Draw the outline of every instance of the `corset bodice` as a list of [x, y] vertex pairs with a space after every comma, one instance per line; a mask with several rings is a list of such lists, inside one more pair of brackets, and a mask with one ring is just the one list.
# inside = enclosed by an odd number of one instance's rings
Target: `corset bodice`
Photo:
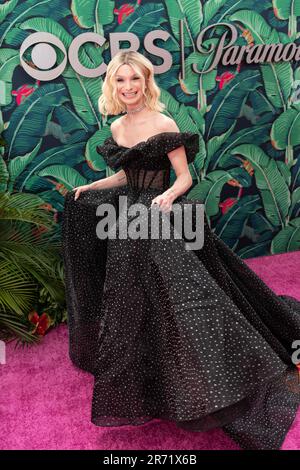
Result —
[[153, 188], [157, 189], [166, 190], [169, 186], [170, 168], [155, 170], [151, 170], [123, 167], [127, 177], [128, 184], [131, 188], [138, 189], [144, 189]]

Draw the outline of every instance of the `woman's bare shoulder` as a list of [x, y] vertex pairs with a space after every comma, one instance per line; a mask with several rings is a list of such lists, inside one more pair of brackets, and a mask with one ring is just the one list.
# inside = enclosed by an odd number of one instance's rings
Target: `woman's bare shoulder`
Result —
[[121, 116], [119, 117], [112, 122], [110, 127], [112, 128], [110, 129], [115, 129], [119, 127], [121, 124], [122, 126], [123, 117], [125, 116]]
[[117, 137], [118, 131], [123, 124], [122, 122], [123, 120], [123, 116], [120, 116], [120, 117], [116, 119], [111, 123], [110, 128], [112, 135], [114, 138]]
[[157, 127], [161, 129], [162, 131], [179, 132], [179, 129], [175, 121], [170, 117], [162, 113], [158, 113], [157, 120]]

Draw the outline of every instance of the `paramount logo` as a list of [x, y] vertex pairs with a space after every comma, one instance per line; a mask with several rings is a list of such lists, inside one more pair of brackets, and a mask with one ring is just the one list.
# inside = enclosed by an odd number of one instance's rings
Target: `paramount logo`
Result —
[[[204, 29], [199, 35], [197, 41], [197, 46], [199, 51], [204, 54], [212, 53], [210, 52], [215, 49], [215, 54], [210, 67], [203, 71], [198, 71], [194, 69], [195, 72], [200, 73], [205, 73], [209, 72], [217, 66], [221, 62], [223, 66], [232, 65], [237, 65], [244, 61], [248, 64], [255, 63], [263, 63], [295, 60], [296, 61], [300, 60], [300, 46], [292, 42], [287, 44], [277, 43], [236, 46], [234, 44], [238, 38], [238, 30], [234, 25], [226, 23], [218, 23], [229, 28], [222, 36], [216, 48], [214, 45], [211, 50], [208, 51], [203, 48], [203, 39], [206, 32], [210, 29], [216, 26], [212, 25]], [[228, 43], [228, 35], [230, 31], [231, 36]]]

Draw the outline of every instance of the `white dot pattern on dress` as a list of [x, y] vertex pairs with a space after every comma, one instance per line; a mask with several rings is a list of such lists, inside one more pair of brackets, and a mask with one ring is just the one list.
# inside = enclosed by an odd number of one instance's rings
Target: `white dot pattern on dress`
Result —
[[[220, 239], [211, 231], [205, 217], [204, 246], [199, 250], [185, 250], [185, 239], [111, 239], [101, 240], [96, 237], [96, 226], [100, 219], [96, 215], [96, 209], [100, 203], [113, 203], [118, 213], [119, 196], [127, 196], [127, 204], [142, 203], [150, 209], [152, 199], [162, 192], [159, 188], [143, 187], [146, 170], [169, 171], [170, 163], [167, 153], [184, 144], [189, 164], [193, 161], [199, 149], [199, 136], [190, 132], [163, 132], [131, 148], [119, 146], [111, 136], [97, 149], [112, 168], [131, 169], [131, 184], [118, 188], [86, 191], [75, 201], [73, 192], [68, 193], [65, 200], [62, 229], [62, 253], [64, 261], [69, 332], [69, 350], [71, 359], [75, 365], [94, 374], [95, 380], [92, 404], [92, 422], [99, 426], [139, 425], [157, 417], [176, 422], [179, 427], [194, 431], [204, 431], [211, 428], [220, 427], [244, 449], [275, 449], [279, 448], [294, 418], [300, 402], [300, 389], [291, 359], [293, 339], [300, 338], [300, 302], [290, 297], [277, 295]], [[191, 204], [194, 209], [196, 202], [183, 195], [175, 199], [177, 204]]]

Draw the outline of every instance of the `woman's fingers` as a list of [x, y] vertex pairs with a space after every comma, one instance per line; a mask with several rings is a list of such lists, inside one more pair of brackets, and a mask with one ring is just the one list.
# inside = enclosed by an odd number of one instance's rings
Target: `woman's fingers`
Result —
[[88, 189], [89, 189], [89, 185], [82, 185], [84, 186], [75, 187], [71, 190], [74, 191], [75, 191], [75, 195], [74, 199], [76, 200], [79, 196], [81, 193], [82, 192]]
[[76, 200], [80, 195], [82, 191], [82, 188], [78, 187], [78, 189], [76, 191], [74, 199]]
[[157, 204], [161, 210], [168, 212], [170, 209], [168, 202], [166, 200], [165, 202], [163, 198], [156, 198], [152, 201], [151, 206], [151, 207], [155, 204]]
[[160, 207], [163, 212], [169, 212], [170, 210], [170, 206], [167, 204], [162, 204]]

